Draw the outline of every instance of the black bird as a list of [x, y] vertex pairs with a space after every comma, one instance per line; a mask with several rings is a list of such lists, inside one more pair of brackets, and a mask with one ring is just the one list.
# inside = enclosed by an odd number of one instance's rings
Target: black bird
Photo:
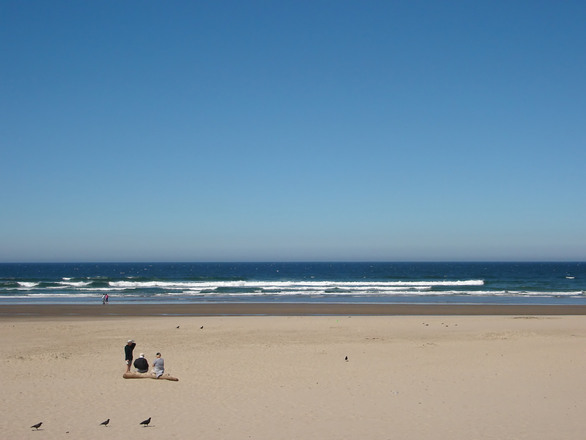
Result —
[[179, 326], [175, 327], [178, 329], [181, 327]]
[[107, 426], [109, 424], [110, 420], [111, 419], [108, 419], [103, 422], [99, 424], [101, 425]]
[[205, 326], [201, 326], [200, 329], [203, 329], [204, 327]]
[[31, 428], [35, 428], [37, 430], [39, 429], [43, 422], [40, 422], [36, 424], [31, 426]]
[[348, 356], [346, 356], [345, 359], [346, 362], [348, 362]]
[[140, 421], [140, 425], [144, 425], [145, 427], [149, 425], [151, 421], [151, 417], [149, 417], [149, 418], [141, 422]]

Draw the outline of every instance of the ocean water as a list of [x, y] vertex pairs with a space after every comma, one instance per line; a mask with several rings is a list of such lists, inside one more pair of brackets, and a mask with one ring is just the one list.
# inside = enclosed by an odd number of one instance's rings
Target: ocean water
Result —
[[273, 302], [389, 303], [538, 304], [586, 304], [586, 262], [552, 263], [362, 263], [90, 263], [0, 264], [0, 304], [28, 304], [101, 303], [102, 294], [109, 293], [111, 303]]

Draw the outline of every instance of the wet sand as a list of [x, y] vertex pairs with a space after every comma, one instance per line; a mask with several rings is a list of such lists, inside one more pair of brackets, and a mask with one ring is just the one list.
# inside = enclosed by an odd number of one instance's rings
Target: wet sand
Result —
[[114, 316], [227, 316], [267, 315], [272, 316], [342, 315], [362, 315], [383, 316], [418, 315], [422, 316], [437, 315], [586, 315], [586, 305], [485, 305], [439, 304], [337, 304], [281, 303], [277, 304], [267, 303], [199, 303], [177, 304], [111, 304], [105, 305], [0, 305], [0, 318], [77, 316], [84, 317]]

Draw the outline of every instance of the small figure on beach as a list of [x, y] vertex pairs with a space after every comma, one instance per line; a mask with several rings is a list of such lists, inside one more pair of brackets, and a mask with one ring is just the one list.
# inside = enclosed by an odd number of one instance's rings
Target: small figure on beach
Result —
[[102, 302], [104, 305], [108, 303], [109, 299], [109, 296], [106, 292], [102, 297]]
[[153, 373], [157, 379], [161, 377], [163, 375], [164, 371], [164, 360], [161, 356], [161, 352], [157, 352], [156, 354], [156, 358], [153, 363]]
[[137, 370], [137, 372], [142, 373], [147, 373], [149, 368], [149, 366], [148, 362], [145, 358], [143, 353], [141, 353], [139, 357], [135, 360], [133, 365]]
[[132, 364], [133, 356], [133, 351], [136, 345], [135, 341], [131, 339], [126, 342], [127, 343], [124, 348], [125, 353], [126, 371], [128, 374], [130, 370]]

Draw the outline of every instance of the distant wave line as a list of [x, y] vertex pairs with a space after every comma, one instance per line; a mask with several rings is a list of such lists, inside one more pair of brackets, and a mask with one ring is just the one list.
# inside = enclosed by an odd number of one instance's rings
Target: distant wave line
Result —
[[200, 289], [207, 289], [219, 287], [226, 288], [256, 288], [269, 289], [274, 288], [279, 289], [329, 287], [346, 287], [354, 289], [364, 287], [424, 287], [467, 286], [480, 286], [484, 285], [484, 280], [457, 280], [455, 281], [372, 281], [367, 282], [357, 281], [342, 282], [340, 281], [223, 281], [209, 282], [175, 281], [171, 282], [163, 281], [112, 281], [108, 284], [112, 287], [135, 288], [177, 288]]
[[171, 289], [175, 288], [192, 289], [227, 288], [261, 288], [265, 289], [310, 288], [330, 288], [334, 287], [347, 288], [358, 288], [367, 287], [372, 288], [381, 287], [385, 288], [398, 287], [406, 288], [460, 286], [484, 286], [484, 280], [457, 280], [449, 281], [445, 280], [429, 281], [308, 281], [301, 280], [289, 281], [266, 281], [262, 280], [254, 281], [239, 280], [235, 281], [167, 281], [156, 280], [148, 281], [123, 280], [117, 281], [92, 280], [86, 281], [68, 281], [13, 281], [0, 283], [0, 289], [51, 289], [70, 288], [74, 289], [91, 288], [134, 289], [145, 289], [154, 288]]
[[[204, 291], [189, 290], [185, 291], [171, 291], [150, 293], [142, 291], [125, 292], [111, 297], [123, 302], [127, 299], [150, 298], [177, 298], [181, 297], [190, 298], [200, 297], [206, 298], [259, 297], [359, 297], [397, 297], [401, 296], [410, 297], [435, 296], [461, 296], [482, 297], [499, 296], [522, 297], [573, 297], [584, 296], [586, 292], [582, 291], [553, 292], [525, 291], [511, 291], [507, 290], [493, 291], [450, 290], [446, 291], [420, 290], [383, 290], [376, 292], [364, 290], [349, 290], [341, 291], [315, 290], [297, 291], [293, 290], [277, 291]], [[8, 299], [13, 298], [89, 298], [96, 297], [95, 293], [74, 291], [70, 292], [40, 292], [31, 291], [18, 295], [4, 293], [0, 294], [0, 298]]]

